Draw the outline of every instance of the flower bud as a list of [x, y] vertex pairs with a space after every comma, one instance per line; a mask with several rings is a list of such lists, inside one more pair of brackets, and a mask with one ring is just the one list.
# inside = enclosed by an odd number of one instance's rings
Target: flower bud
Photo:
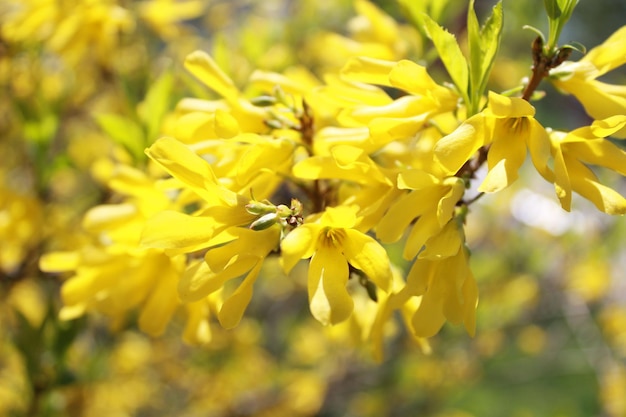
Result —
[[278, 219], [278, 215], [274, 212], [272, 213], [268, 213], [262, 216], [250, 224], [250, 229], [257, 231], [265, 230], [275, 224]]
[[274, 105], [277, 101], [275, 97], [274, 96], [264, 95], [260, 95], [262, 96], [255, 97], [250, 100], [251, 103], [256, 106], [261, 107], [266, 107]]
[[276, 207], [270, 203], [267, 203], [255, 201], [252, 201], [245, 206], [246, 210], [249, 214], [256, 215], [261, 215], [269, 213], [273, 213], [276, 212]]

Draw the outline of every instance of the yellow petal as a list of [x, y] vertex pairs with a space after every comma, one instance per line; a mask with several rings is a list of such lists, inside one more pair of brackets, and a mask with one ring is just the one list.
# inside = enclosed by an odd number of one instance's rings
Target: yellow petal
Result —
[[263, 263], [260, 260], [250, 271], [243, 281], [232, 295], [225, 300], [218, 314], [218, 318], [222, 327], [229, 329], [236, 327], [239, 323], [252, 297], [253, 291], [253, 287]]
[[233, 260], [244, 255], [249, 255], [260, 259], [265, 257], [274, 249], [278, 246], [280, 233], [280, 228], [276, 225], [261, 231], [257, 231], [245, 228], [232, 228], [231, 235], [235, 238], [232, 241], [219, 247], [213, 248], [206, 253], [205, 260], [212, 271], [219, 272], [226, 268], [233, 263]]
[[371, 2], [363, 0], [357, 0], [354, 5], [356, 10], [359, 15], [365, 17], [372, 27], [373, 32], [372, 36], [376, 38], [381, 44], [395, 44], [399, 38], [398, 26], [395, 20], [385, 13]]
[[210, 202], [216, 201], [217, 179], [210, 166], [207, 162], [197, 155], [181, 142], [173, 138], [165, 137], [157, 140], [151, 147], [146, 150], [147, 155], [162, 166], [170, 174], [181, 181], [206, 200]]
[[314, 251], [316, 242], [320, 231], [320, 226], [313, 224], [306, 224], [296, 228], [287, 234], [281, 243], [281, 263], [284, 271], [288, 274], [291, 270], [298, 262], [299, 260], [311, 257]]
[[421, 251], [423, 247], [430, 238], [435, 235], [441, 230], [441, 226], [435, 210], [430, 211], [426, 212], [418, 218], [411, 230], [407, 238], [403, 252], [404, 259], [409, 260], [413, 259]]
[[[562, 208], [567, 211], [571, 210], [571, 197], [572, 188], [570, 183], [570, 179], [567, 166], [566, 165], [566, 160], [559, 145], [555, 150], [554, 155], [554, 172], [555, 176], [554, 183], [556, 194], [560, 201]], [[574, 163], [577, 161], [571, 161]]]
[[554, 175], [548, 164], [551, 157], [551, 151], [549, 135], [545, 129], [535, 119], [531, 119], [530, 131], [527, 140], [528, 151], [536, 170], [548, 181], [553, 182], [554, 180]]
[[626, 26], [622, 26], [600, 45], [590, 50], [581, 60], [584, 62], [591, 62], [599, 71], [598, 76], [606, 73], [626, 63]]
[[308, 289], [310, 308], [314, 317], [324, 325], [335, 324], [345, 320], [351, 315], [354, 303], [347, 290], [346, 286], [349, 275], [348, 263], [341, 253], [337, 248], [320, 245], [311, 259], [308, 274]]
[[596, 139], [582, 142], [570, 143], [567, 144], [567, 153], [585, 163], [605, 167], [626, 176], [626, 152], [606, 139]]
[[182, 275], [177, 286], [179, 295], [182, 301], [187, 303], [199, 300], [219, 289], [223, 286], [225, 280], [220, 280], [212, 279], [216, 274], [211, 271], [206, 263], [200, 260], [196, 260], [189, 264]]
[[468, 160], [470, 160], [481, 146], [485, 145], [485, 126], [483, 114], [477, 114], [464, 122], [450, 134], [442, 138], [435, 144], [434, 153], [437, 160], [446, 170], [447, 174], [452, 175], [456, 173]]
[[347, 80], [386, 86], [391, 86], [389, 80], [389, 73], [395, 64], [395, 62], [365, 57], [361, 57], [351, 58], [341, 70], [341, 76]]
[[189, 71], [207, 86], [229, 101], [236, 99], [239, 94], [238, 90], [231, 79], [224, 73], [209, 55], [202, 51], [195, 51], [187, 56], [184, 63], [185, 67]]
[[457, 204], [465, 193], [465, 185], [463, 179], [456, 177], [449, 177], [444, 180], [444, 184], [443, 190], [447, 189], [444, 187], [449, 187], [448, 191], [442, 196], [437, 205], [437, 217], [442, 228], [449, 220], [452, 216], [455, 210]]
[[354, 267], [364, 272], [368, 278], [384, 291], [388, 291], [390, 287], [392, 276], [389, 259], [386, 250], [375, 240], [369, 236], [352, 229], [346, 229], [347, 238], [344, 242], [343, 247], [344, 254], [350, 264]]
[[[522, 125], [518, 129], [515, 134], [507, 136], [496, 136], [488, 154], [488, 164], [489, 170], [487, 175], [482, 184], [478, 187], [478, 191], [483, 192], [497, 192], [507, 187], [515, 181], [518, 177], [518, 171], [524, 162], [526, 155], [526, 143], [525, 139], [529, 133], [530, 123], [526, 118], [520, 118], [513, 121], [514, 125]], [[498, 134], [501, 129], [495, 129]]]
[[401, 60], [395, 65], [394, 65], [389, 74], [389, 79], [392, 86], [413, 93], [421, 95], [425, 95], [430, 91], [438, 86], [430, 76], [429, 76], [425, 67], [408, 60]]
[[571, 183], [573, 190], [592, 202], [600, 210], [608, 214], [615, 215], [621, 215], [626, 214], [626, 199], [616, 191], [608, 187], [603, 185], [596, 181], [593, 172], [581, 164], [572, 164], [568, 165]]
[[500, 118], [509, 118], [532, 117], [535, 113], [534, 107], [527, 101], [520, 98], [510, 97], [503, 96], [490, 91], [489, 93], [488, 112], [485, 113], [490, 116], [494, 116]]
[[427, 187], [431, 187], [435, 185], [439, 182], [437, 178], [433, 175], [425, 171], [420, 170], [416, 169], [411, 169], [409, 170], [404, 170], [398, 174], [397, 183], [397, 187], [400, 189], [406, 189], [419, 190]]
[[141, 310], [138, 320], [138, 324], [141, 330], [153, 336], [161, 335], [164, 331], [172, 316], [180, 303], [178, 297], [174, 296], [179, 277], [179, 273], [170, 260], [169, 256], [161, 255], [156, 258], [151, 258], [151, 262], [158, 272], [158, 280], [155, 280], [148, 297]]
[[339, 206], [337, 207], [327, 207], [321, 217], [319, 222], [322, 227], [351, 229], [356, 223], [356, 215], [353, 207], [343, 206]]
[[80, 261], [80, 254], [77, 252], [71, 252], [53, 252], [42, 255], [39, 260], [39, 268], [45, 272], [62, 272], [75, 270], [78, 266]]
[[[572, 78], [566, 82], [553, 82], [556, 86], [574, 95], [583, 106], [588, 115], [595, 119], [604, 119], [616, 115], [622, 115], [626, 113], [626, 86], [606, 84], [596, 80], [588, 80], [576, 78]], [[620, 138], [626, 138], [626, 129], [622, 128], [620, 131], [613, 133], [613, 136]]]
[[277, 173], [292, 161], [294, 146], [291, 141], [285, 140], [272, 139], [263, 143], [249, 148], [241, 157], [238, 163], [237, 170], [237, 179], [239, 183], [243, 185], [248, 183], [262, 172], [272, 172]]
[[[376, 236], [382, 243], [391, 243], [400, 239], [404, 234], [413, 220], [422, 213], [419, 204], [424, 201], [428, 201], [423, 198], [427, 191], [421, 190], [416, 190], [402, 196], [398, 197], [394, 203], [385, 214], [376, 227]], [[424, 209], [423, 205], [421, 208]]]
[[419, 259], [440, 259], [450, 257], [457, 254], [462, 244], [461, 236], [458, 229], [458, 225], [456, 219], [451, 219], [439, 233], [429, 239], [426, 243], [425, 248], [419, 255]]
[[439, 275], [438, 270], [440, 261], [428, 261], [418, 259], [410, 270], [407, 279], [407, 286], [409, 286], [409, 278], [411, 278], [411, 286], [421, 290], [422, 296], [421, 301], [411, 320], [411, 328], [416, 337], [432, 337], [439, 331], [445, 322], [445, 318], [442, 306], [445, 295], [445, 290], [443, 281]]
[[187, 343], [192, 344], [205, 344], [210, 342], [212, 337], [210, 323], [209, 324], [210, 312], [209, 303], [206, 299], [201, 301], [192, 303], [187, 303], [184, 305], [187, 313], [187, 318], [183, 335], [183, 340]]
[[206, 217], [196, 217], [177, 212], [167, 210], [159, 213], [147, 221], [141, 239], [141, 246], [145, 248], [168, 248], [179, 249], [186, 252], [190, 252], [207, 247], [210, 239], [215, 235], [219, 225], [212, 218]]
[[134, 204], [126, 203], [124, 204], [105, 204], [96, 206], [87, 211], [87, 212], [83, 218], [82, 226], [89, 232], [96, 233], [119, 227], [135, 217], [139, 214], [137, 207]]

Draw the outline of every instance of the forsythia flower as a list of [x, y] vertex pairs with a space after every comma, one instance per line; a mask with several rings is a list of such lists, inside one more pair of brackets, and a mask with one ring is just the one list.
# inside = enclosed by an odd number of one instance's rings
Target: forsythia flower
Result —
[[131, 32], [134, 28], [135, 21], [129, 11], [112, 1], [104, 0], [80, 0], [73, 2], [61, 2], [54, 0], [33, 0], [19, 1], [9, 0], [8, 13], [2, 18], [1, 33], [3, 38], [13, 42], [20, 42], [36, 40], [44, 43], [53, 51], [58, 53], [73, 63], [78, 62], [93, 51], [102, 62], [108, 62], [114, 49], [118, 46], [118, 35], [122, 32]]
[[[346, 59], [356, 56], [366, 56], [374, 58], [391, 60], [405, 58], [416, 46], [420, 40], [418, 32], [409, 25], [400, 25], [390, 16], [386, 14], [372, 2], [364, 0], [355, 0], [354, 5], [357, 15], [348, 23], [349, 37], [333, 33], [324, 32], [312, 38], [306, 46], [307, 55], [313, 58], [330, 69], [338, 68], [345, 63]], [[333, 54], [323, 53], [331, 49]]]
[[[623, 26], [609, 37], [605, 42], [591, 50], [578, 62], [565, 62], [550, 72], [550, 79], [557, 88], [573, 95], [579, 100], [584, 107], [586, 112], [594, 119], [604, 119], [614, 115], [626, 115], [626, 86], [609, 84], [596, 80], [601, 76], [626, 63], [626, 26]], [[612, 133], [615, 137], [626, 138], [626, 127]]]
[[289, 273], [300, 259], [311, 258], [308, 273], [308, 292], [311, 311], [315, 318], [324, 324], [335, 324], [347, 319], [351, 315], [353, 308], [353, 301], [346, 287], [350, 274], [350, 266], [361, 271], [383, 291], [387, 291], [391, 281], [391, 271], [388, 257], [384, 248], [372, 238], [354, 229], [357, 219], [353, 211], [346, 207], [330, 207], [314, 222], [307, 223], [291, 231], [281, 242], [281, 258], [285, 272]]
[[[7, 274], [13, 273], [27, 256], [28, 252], [36, 246], [41, 238], [41, 231], [43, 223], [43, 210], [38, 200], [32, 196], [20, 194], [6, 186], [0, 184], [0, 270]], [[0, 173], [0, 181], [4, 181], [4, 173]]]
[[522, 98], [510, 98], [490, 92], [488, 105], [485, 110], [462, 123], [455, 131], [438, 141], [435, 147], [435, 156], [451, 175], [460, 170], [464, 163], [470, 160], [479, 148], [490, 145], [487, 160], [489, 172], [478, 190], [485, 192], [497, 192], [512, 184], [518, 177], [518, 171], [526, 158], [527, 151], [529, 152], [533, 163], [540, 174], [547, 178], [552, 176], [548, 164], [550, 146], [547, 132], [534, 117], [535, 108]]
[[337, 117], [340, 122], [349, 126], [357, 126], [366, 125], [369, 129], [372, 141], [381, 147], [394, 140], [410, 138], [422, 129], [428, 119], [436, 115], [452, 111], [457, 107], [458, 95], [448, 88], [438, 85], [429, 75], [424, 67], [407, 60], [396, 62], [361, 57], [351, 59], [341, 71], [342, 78], [349, 81], [373, 84], [396, 88], [404, 91], [408, 94], [383, 105], [354, 105], [347, 108]]
[[423, 338], [431, 337], [436, 334], [447, 320], [454, 324], [463, 323], [468, 333], [473, 335], [475, 330], [475, 312], [478, 299], [478, 288], [468, 264], [468, 252], [463, 243], [464, 238], [456, 219], [451, 219], [439, 233], [431, 238], [426, 245], [425, 249], [415, 261], [408, 274], [405, 286], [397, 286], [392, 293], [381, 302], [372, 330], [372, 339], [375, 357], [380, 360], [382, 356], [382, 338], [383, 328], [393, 310], [400, 310], [412, 334], [419, 343], [424, 343]]
[[[83, 226], [95, 242], [75, 251], [47, 253], [40, 260], [40, 268], [47, 272], [69, 272], [73, 273], [63, 285], [61, 292], [64, 304], [60, 314], [62, 319], [73, 319], [89, 311], [97, 311], [111, 318], [115, 327], [119, 327], [126, 319], [129, 312], [137, 308], [139, 312], [138, 323], [141, 330], [153, 335], [161, 334], [180, 304], [178, 297], [171, 297], [176, 290], [177, 283], [185, 268], [185, 256], [168, 256], [161, 249], [140, 249], [138, 245], [143, 227], [147, 218], [171, 206], [172, 202], [159, 184], [142, 172], [129, 167], [117, 166], [108, 181], [110, 187], [125, 197], [121, 204], [106, 204], [94, 207], [84, 217]], [[203, 326], [202, 320], [195, 320], [187, 324], [185, 340], [197, 342], [206, 342], [198, 328]], [[201, 302], [194, 306], [189, 305], [187, 309], [191, 314], [194, 309], [202, 309]]]
[[557, 195], [563, 208], [569, 211], [571, 207], [571, 195], [573, 190], [594, 203], [598, 209], [609, 214], [626, 214], [626, 199], [617, 192], [610, 188], [601, 184], [596, 176], [586, 165], [602, 166], [626, 176], [626, 152], [604, 138], [626, 127], [626, 114], [596, 121], [590, 126], [583, 127], [569, 132], [553, 131], [550, 136], [554, 158], [554, 183]]
[[[398, 188], [412, 190], [394, 201], [375, 229], [377, 237], [384, 243], [394, 242], [400, 239], [406, 230], [410, 228], [403, 253], [404, 258], [410, 260], [415, 257], [430, 238], [438, 234], [454, 215], [454, 211], [457, 203], [463, 195], [465, 188], [463, 180], [457, 177], [448, 177], [441, 179], [424, 171], [416, 170], [409, 170], [398, 174]], [[415, 223], [411, 226], [414, 219]]]

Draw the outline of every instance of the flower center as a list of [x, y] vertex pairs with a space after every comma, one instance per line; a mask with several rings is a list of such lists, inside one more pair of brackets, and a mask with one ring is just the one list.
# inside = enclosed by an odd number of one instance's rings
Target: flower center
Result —
[[328, 247], [341, 247], [346, 236], [345, 230], [340, 228], [334, 228], [326, 227], [320, 235], [320, 243]]

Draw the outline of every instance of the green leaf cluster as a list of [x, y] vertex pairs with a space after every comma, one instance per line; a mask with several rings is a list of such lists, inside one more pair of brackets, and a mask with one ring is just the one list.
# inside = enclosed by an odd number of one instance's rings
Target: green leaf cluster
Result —
[[562, 29], [570, 18], [574, 9], [578, 2], [578, 0], [544, 0], [544, 4], [549, 20], [549, 34], [548, 41], [546, 45], [546, 50], [549, 52], [556, 50], [556, 46]]
[[463, 54], [455, 36], [442, 27], [431, 17], [424, 15], [424, 23], [426, 30], [451, 78], [466, 104], [468, 109], [468, 117], [480, 111], [480, 102], [485, 90], [494, 61], [500, 44], [503, 22], [502, 1], [498, 2], [484, 24], [480, 27], [474, 8], [474, 0], [469, 5], [467, 20], [469, 56], [469, 61]]

